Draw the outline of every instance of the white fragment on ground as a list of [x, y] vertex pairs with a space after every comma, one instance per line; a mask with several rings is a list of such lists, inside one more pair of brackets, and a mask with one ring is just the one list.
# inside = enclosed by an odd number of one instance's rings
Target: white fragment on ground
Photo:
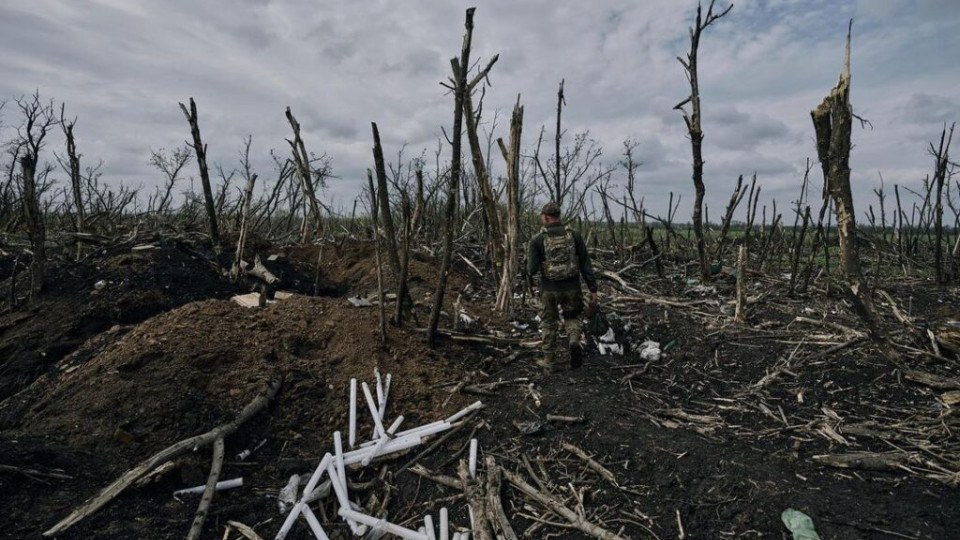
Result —
[[623, 346], [616, 342], [615, 334], [612, 328], [608, 328], [607, 332], [603, 335], [597, 338], [598, 349], [601, 355], [623, 355]]
[[297, 474], [293, 474], [290, 478], [286, 486], [280, 490], [277, 501], [279, 512], [282, 514], [286, 513], [296, 502], [298, 489], [300, 482], [300, 476]]
[[649, 340], [642, 343], [639, 348], [639, 355], [641, 359], [649, 361], [658, 361], [661, 357], [662, 351], [661, 351], [659, 342]]

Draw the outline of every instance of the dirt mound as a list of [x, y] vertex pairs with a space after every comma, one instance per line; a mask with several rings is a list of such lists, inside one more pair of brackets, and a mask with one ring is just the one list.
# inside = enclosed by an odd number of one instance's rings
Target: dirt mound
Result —
[[[333, 431], [347, 426], [347, 391], [350, 377], [373, 383], [374, 368], [392, 376], [388, 417], [403, 413], [409, 426], [432, 421], [465, 405], [467, 396], [453, 396], [437, 387], [463, 377], [446, 355], [463, 356], [454, 345], [443, 348], [443, 355], [427, 347], [419, 331], [391, 328], [389, 348], [380, 347], [376, 333], [377, 310], [351, 307], [344, 299], [296, 296], [260, 309], [243, 308], [227, 300], [210, 300], [190, 304], [150, 319], [104, 347], [93, 339], [57, 366], [57, 373], [42, 377], [28, 389], [0, 405], [0, 414], [17, 426], [5, 435], [19, 439], [18, 445], [0, 444], [27, 464], [36, 452], [56, 453], [60, 458], [43, 461], [75, 471], [81, 461], [88, 472], [97, 471], [93, 480], [72, 482], [73, 498], [43, 502], [38, 491], [14, 485], [9, 505], [47, 505], [52, 514], [65, 514], [71, 506], [147, 456], [179, 440], [206, 431], [230, 419], [278, 373], [284, 376], [281, 391], [269, 413], [260, 414], [227, 441], [229, 456], [267, 441], [257, 454], [274, 456], [266, 466], [224, 473], [242, 475], [252, 484], [272, 487], [284, 483], [291, 470], [299, 472], [315, 459], [318, 449], [329, 447]], [[164, 499], [170, 497], [167, 488], [203, 482], [206, 457], [188, 456], [178, 463], [179, 477], [163, 487]], [[76, 535], [105, 530], [99, 517], [77, 528]], [[49, 523], [22, 524], [18, 530], [34, 532]], [[357, 430], [363, 435], [373, 429], [367, 420]], [[259, 501], [257, 511], [270, 507]], [[101, 516], [109, 521], [110, 511]]]
[[[191, 252], [189, 247], [171, 243], [151, 249], [118, 253], [100, 253], [81, 263], [67, 263], [50, 267], [45, 291], [34, 303], [18, 310], [0, 315], [0, 358], [5, 359], [0, 368], [0, 401], [30, 384], [35, 378], [90, 338], [116, 325], [135, 324], [159, 313], [196, 300], [229, 296], [234, 291], [202, 257]], [[0, 290], [9, 291], [9, 279], [0, 285]], [[19, 288], [27, 287], [26, 279], [21, 276]]]
[[[321, 280], [339, 289], [342, 294], [365, 296], [377, 292], [376, 255], [372, 242], [348, 239], [341, 243], [324, 245], [321, 258]], [[435, 291], [439, 261], [430, 255], [411, 251], [408, 274], [408, 286], [415, 301], [432, 295]], [[284, 257], [276, 262], [281, 269], [287, 264], [302, 275], [314, 276], [319, 247], [298, 245], [285, 247], [281, 252]], [[459, 267], [455, 260], [448, 278], [448, 291], [455, 298], [457, 292], [472, 282], [476, 274], [469, 270]], [[381, 254], [385, 289], [392, 292], [396, 278], [390, 267], [385, 254]]]
[[415, 423], [421, 411], [433, 412], [436, 408], [428, 387], [456, 376], [445, 359], [427, 347], [419, 334], [393, 328], [391, 346], [385, 350], [378, 344], [376, 310], [351, 308], [344, 300], [296, 296], [261, 309], [246, 309], [229, 301], [211, 300], [188, 305], [146, 321], [88, 361], [83, 349], [57, 366], [64, 374], [43, 380], [36, 389], [43, 397], [18, 420], [22, 430], [97, 451], [112, 451], [118, 448], [114, 435], [118, 429], [130, 434], [136, 443], [118, 447], [130, 457], [209, 428], [232, 417], [273, 375], [286, 374], [282, 400], [296, 402], [297, 408], [282, 408], [280, 422], [289, 429], [310, 428], [323, 438], [346, 423], [345, 393], [350, 377], [370, 381], [375, 367], [392, 375], [398, 384], [391, 390], [394, 408]]

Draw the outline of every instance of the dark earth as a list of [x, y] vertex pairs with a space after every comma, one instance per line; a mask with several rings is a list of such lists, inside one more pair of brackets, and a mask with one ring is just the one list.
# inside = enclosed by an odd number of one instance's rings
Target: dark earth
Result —
[[[494, 291], [466, 264], [453, 269], [445, 298], [449, 314], [455, 300], [476, 321], [462, 332], [492, 338], [489, 344], [446, 339], [431, 349], [418, 328], [388, 326], [389, 345], [379, 346], [377, 308], [353, 308], [345, 297], [376, 292], [372, 247], [359, 241], [323, 247], [320, 296], [312, 296], [317, 247], [289, 247], [272, 253], [287, 290], [302, 293], [260, 309], [241, 307], [228, 299], [247, 290], [219, 276], [209, 254], [187, 242], [157, 240], [151, 249], [112, 248], [54, 268], [46, 291], [34, 304], [0, 314], [0, 538], [35, 538], [137, 463], [171, 444], [227, 422], [275, 376], [284, 382], [271, 405], [226, 439], [226, 460], [221, 479], [244, 477], [244, 487], [217, 493], [202, 537], [221, 538], [228, 519], [251, 526], [264, 538], [273, 538], [282, 521], [275, 498], [292, 473], [308, 473], [332, 446], [332, 432], [346, 429], [348, 379], [372, 382], [375, 367], [393, 378], [388, 417], [404, 414], [406, 428], [444, 418], [479, 398], [486, 406], [419, 463], [434, 474], [453, 476], [472, 434], [482, 452], [575, 509], [582, 505], [585, 519], [630, 539], [684, 538], [791, 538], [779, 516], [790, 507], [809, 514], [823, 539], [960, 538], [960, 476], [937, 468], [956, 461], [958, 416], [941, 398], [943, 391], [913, 382], [903, 375], [912, 369], [957, 378], [956, 358], [909, 352], [893, 361], [857, 333], [863, 327], [833, 290], [788, 297], [783, 282], [762, 275], [748, 281], [753, 301], [747, 326], [732, 323], [733, 280], [722, 278], [705, 292], [680, 279], [641, 274], [626, 276], [634, 291], [602, 279], [601, 309], [633, 351], [624, 356], [601, 356], [593, 344], [582, 369], [544, 375], [536, 367], [534, 308], [524, 307], [511, 318], [492, 312]], [[209, 446], [174, 460], [174, 466], [142, 486], [133, 487], [57, 538], [184, 538], [196, 511], [197, 498], [173, 499], [172, 491], [205, 483], [212, 452]], [[399, 468], [427, 445], [353, 476], [365, 500], [389, 494], [389, 520], [415, 529], [424, 514], [449, 506], [453, 523], [469, 524], [460, 492]], [[887, 288], [898, 307], [932, 326], [955, 317], [958, 291], [911, 279]], [[517, 534], [529, 538], [587, 538], [506, 483], [501, 498]], [[889, 472], [830, 468], [813, 457], [854, 452], [901, 452], [905, 465]], [[423, 254], [411, 262], [411, 291], [418, 326], [427, 324], [438, 262]], [[923, 347], [878, 298], [883, 322], [896, 342]], [[331, 497], [316, 507], [330, 538], [348, 538], [349, 530], [336, 518]], [[614, 474], [615, 484], [585, 466], [563, 443], [581, 448]], [[674, 344], [659, 360], [643, 361], [636, 352], [646, 339]], [[1, 288], [8, 291], [12, 264], [4, 260]], [[547, 421], [547, 415], [583, 417], [582, 423]], [[311, 538], [302, 521], [287, 538]], [[235, 458], [240, 451], [257, 448], [246, 461]], [[471, 386], [504, 382], [490, 391]], [[828, 324], [797, 322], [797, 316]]]

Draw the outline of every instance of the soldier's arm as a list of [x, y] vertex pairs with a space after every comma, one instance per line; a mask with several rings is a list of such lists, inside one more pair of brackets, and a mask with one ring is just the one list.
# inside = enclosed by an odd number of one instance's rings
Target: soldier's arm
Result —
[[575, 244], [578, 260], [580, 272], [588, 288], [591, 293], [596, 293], [598, 289], [597, 282], [590, 256], [584, 243], [579, 233], [574, 232]]
[[543, 260], [542, 249], [542, 236], [538, 234], [531, 239], [528, 246], [526, 265], [528, 279], [532, 285], [533, 278], [539, 271]]

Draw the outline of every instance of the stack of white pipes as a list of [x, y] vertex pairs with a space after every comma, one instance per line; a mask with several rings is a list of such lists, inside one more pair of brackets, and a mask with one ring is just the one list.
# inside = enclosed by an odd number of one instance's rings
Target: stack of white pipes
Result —
[[[370, 529], [398, 536], [407, 540], [469, 540], [469, 532], [457, 532], [450, 536], [447, 508], [441, 509], [439, 522], [440, 530], [438, 538], [431, 515], [424, 516], [424, 525], [415, 531], [363, 513], [358, 505], [350, 501], [346, 478], [346, 466], [359, 464], [365, 468], [376, 458], [403, 451], [421, 444], [426, 437], [448, 430], [469, 413], [482, 407], [482, 403], [478, 401], [445, 419], [403, 431], [397, 432], [405, 417], [399, 415], [385, 430], [383, 421], [385, 416], [392, 379], [388, 373], [383, 383], [379, 370], [375, 370], [375, 396], [366, 382], [361, 383], [365, 401], [374, 423], [374, 437], [369, 441], [358, 444], [356, 438], [357, 414], [357, 380], [351, 378], [349, 388], [349, 421], [347, 441], [348, 451], [344, 452], [341, 432], [335, 432], [333, 453], [325, 454], [304, 488], [301, 496], [287, 516], [274, 540], [284, 540], [299, 516], [303, 515], [314, 536], [319, 540], [328, 540], [328, 537], [308, 504], [308, 500], [324, 474], [328, 475], [339, 504], [339, 514], [346, 522], [355, 536], [363, 536]], [[472, 439], [470, 449], [470, 474], [475, 477], [476, 465], [477, 441]]]

